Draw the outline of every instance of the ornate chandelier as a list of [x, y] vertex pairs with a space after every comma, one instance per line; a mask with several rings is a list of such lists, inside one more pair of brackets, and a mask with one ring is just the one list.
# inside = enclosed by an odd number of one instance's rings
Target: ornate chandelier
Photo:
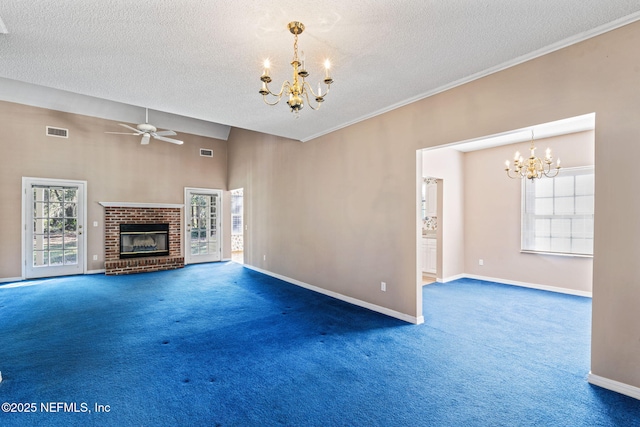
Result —
[[519, 150], [515, 152], [513, 169], [511, 169], [509, 159], [505, 163], [506, 166], [505, 171], [509, 177], [515, 179], [521, 179], [525, 178], [533, 180], [544, 176], [552, 178], [558, 175], [560, 168], [560, 159], [557, 160], [556, 166], [552, 168], [553, 160], [551, 154], [551, 149], [547, 148], [544, 159], [541, 159], [535, 156], [535, 152], [536, 148], [534, 142], [533, 131], [531, 131], [531, 138], [530, 157], [526, 160], [520, 155]]
[[[305, 102], [314, 110], [319, 109], [325, 97], [328, 93], [333, 80], [329, 75], [330, 64], [329, 59], [325, 60], [325, 76], [322, 82], [327, 86], [326, 90], [323, 94], [321, 83], [318, 83], [318, 90], [316, 94], [309, 83], [305, 80], [309, 75], [305, 67], [305, 60], [303, 51], [298, 56], [298, 35], [302, 33], [305, 27], [301, 22], [293, 21], [288, 24], [289, 31], [294, 35], [294, 54], [291, 63], [293, 70], [293, 82], [285, 81], [278, 93], [274, 93], [269, 89], [268, 85], [272, 80], [269, 74], [270, 63], [268, 59], [264, 61], [264, 70], [260, 79], [262, 82], [262, 86], [259, 92], [263, 97], [263, 101], [269, 105], [277, 105], [283, 96], [288, 94], [288, 99], [287, 103], [296, 117], [304, 106]], [[268, 95], [275, 97], [275, 102], [269, 102], [267, 98]], [[315, 99], [316, 107], [311, 103], [310, 98]]]

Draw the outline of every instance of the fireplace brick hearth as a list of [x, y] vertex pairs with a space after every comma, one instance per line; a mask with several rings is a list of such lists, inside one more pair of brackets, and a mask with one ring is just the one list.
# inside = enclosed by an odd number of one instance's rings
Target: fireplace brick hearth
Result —
[[[105, 208], [105, 275], [116, 275], [155, 271], [175, 269], [184, 267], [184, 258], [181, 254], [181, 207], [142, 206], [128, 203], [118, 206], [113, 203], [101, 203]], [[152, 224], [155, 223], [169, 223], [169, 256], [153, 256], [149, 257], [120, 259], [120, 224]]]

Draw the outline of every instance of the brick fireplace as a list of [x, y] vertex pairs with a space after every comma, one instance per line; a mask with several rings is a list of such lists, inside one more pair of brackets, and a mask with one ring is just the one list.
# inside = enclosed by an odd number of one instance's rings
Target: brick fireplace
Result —
[[[184, 257], [181, 253], [181, 216], [183, 205], [116, 202], [99, 202], [105, 209], [105, 275], [116, 275], [155, 271], [175, 269], [184, 267]], [[169, 255], [128, 258], [121, 257], [120, 242], [120, 224], [161, 224], [169, 224], [168, 242], [169, 250]]]

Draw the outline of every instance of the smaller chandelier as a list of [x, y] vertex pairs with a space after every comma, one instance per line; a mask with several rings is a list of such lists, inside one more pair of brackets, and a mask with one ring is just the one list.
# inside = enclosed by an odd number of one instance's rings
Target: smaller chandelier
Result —
[[[293, 68], [293, 82], [285, 81], [278, 93], [274, 93], [269, 89], [268, 85], [272, 80], [269, 74], [270, 65], [269, 60], [265, 60], [263, 73], [260, 79], [262, 82], [262, 86], [259, 92], [263, 97], [263, 101], [269, 105], [277, 105], [284, 95], [288, 96], [287, 103], [294, 114], [298, 115], [300, 110], [304, 107], [305, 101], [314, 110], [319, 109], [330, 89], [333, 80], [329, 75], [330, 63], [328, 59], [324, 62], [325, 70], [325, 76], [322, 82], [326, 85], [326, 89], [323, 94], [321, 83], [318, 83], [318, 92], [314, 92], [310, 84], [305, 80], [309, 75], [305, 67], [305, 59], [303, 50], [298, 56], [298, 35], [302, 33], [305, 27], [301, 22], [293, 21], [288, 24], [289, 31], [294, 35], [294, 54], [291, 64]], [[267, 98], [268, 95], [275, 97], [275, 102], [270, 102]], [[315, 107], [312, 103], [310, 99], [314, 99], [316, 103]]]
[[552, 167], [553, 160], [551, 154], [551, 149], [547, 148], [544, 160], [535, 156], [535, 152], [536, 148], [534, 144], [533, 131], [531, 131], [531, 138], [530, 157], [525, 160], [517, 150], [515, 154], [513, 169], [511, 169], [509, 159], [505, 163], [506, 166], [505, 171], [509, 177], [515, 179], [521, 179], [525, 178], [533, 180], [544, 176], [552, 178], [558, 175], [560, 168], [560, 159], [558, 159], [555, 167]]

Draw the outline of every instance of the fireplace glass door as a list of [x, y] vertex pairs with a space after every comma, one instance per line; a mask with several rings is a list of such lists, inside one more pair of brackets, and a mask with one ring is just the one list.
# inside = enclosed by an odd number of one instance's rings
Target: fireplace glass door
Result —
[[217, 190], [194, 190], [186, 191], [188, 205], [186, 222], [187, 226], [187, 252], [188, 256], [187, 263], [194, 263], [220, 261], [221, 257], [221, 220], [220, 216], [221, 210], [221, 191]]

